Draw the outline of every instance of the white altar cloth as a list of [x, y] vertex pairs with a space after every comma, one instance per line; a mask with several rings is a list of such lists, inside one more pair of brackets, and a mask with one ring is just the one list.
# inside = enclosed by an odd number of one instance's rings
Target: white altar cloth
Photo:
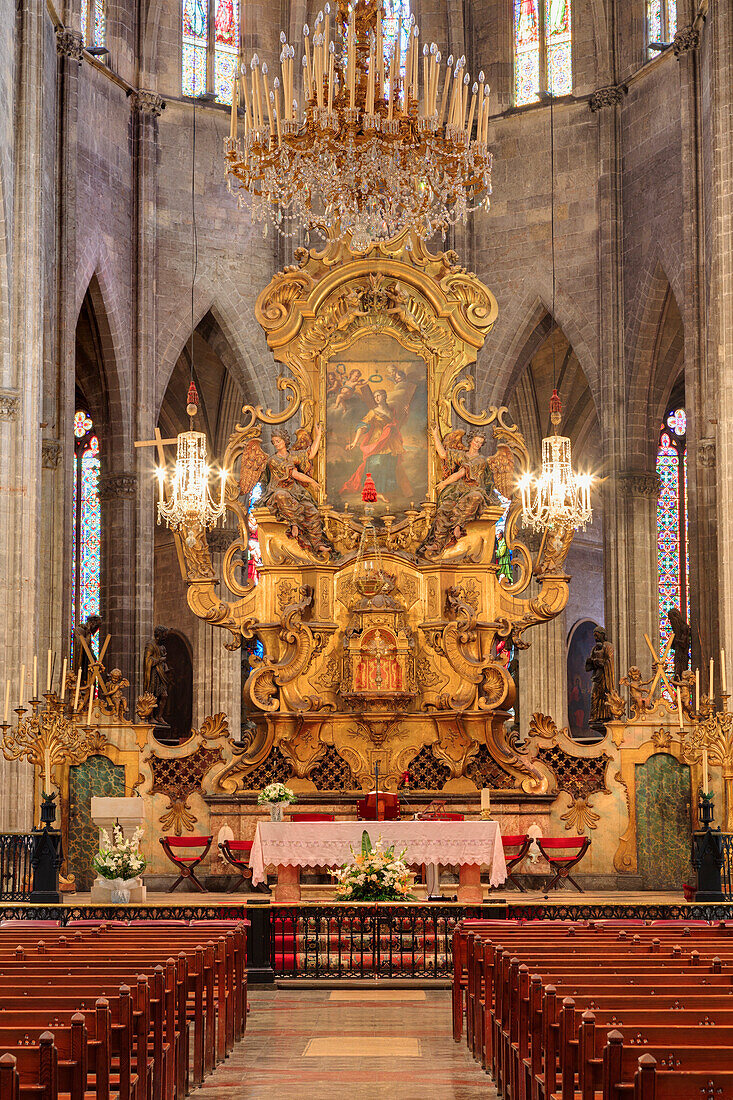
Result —
[[489, 867], [491, 887], [503, 884], [506, 878], [506, 865], [500, 831], [497, 821], [404, 820], [400, 821], [282, 822], [258, 821], [250, 858], [253, 885], [265, 881], [266, 866], [327, 867], [341, 866], [352, 859], [351, 847], [357, 855], [361, 849], [362, 832], [367, 830], [373, 845], [380, 839], [385, 847], [394, 845], [396, 856], [404, 850], [407, 864], [480, 865]]

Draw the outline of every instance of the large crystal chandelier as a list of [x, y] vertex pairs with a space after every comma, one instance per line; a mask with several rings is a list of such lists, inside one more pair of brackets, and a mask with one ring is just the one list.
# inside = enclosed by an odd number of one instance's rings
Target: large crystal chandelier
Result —
[[[488, 205], [491, 188], [491, 155], [488, 150], [489, 89], [482, 71], [472, 86], [463, 58], [448, 57], [445, 65], [435, 43], [421, 46], [418, 27], [411, 18], [405, 57], [398, 32], [388, 57], [385, 50], [383, 0], [338, 0], [333, 28], [329, 3], [317, 16], [313, 30], [304, 25], [302, 63], [297, 65], [295, 49], [281, 32], [280, 75], [270, 83], [267, 65], [255, 54], [234, 83], [230, 135], [225, 144], [228, 186], [242, 204], [248, 194], [252, 220], [271, 222], [283, 233], [289, 217], [295, 220], [294, 232], [316, 228], [351, 233], [351, 248], [365, 252], [372, 241], [391, 237], [410, 226], [423, 238], [466, 218], [468, 211]], [[244, 110], [244, 137], [237, 138], [237, 107], [239, 87]]]
[[226, 508], [224, 499], [226, 478], [226, 469], [221, 471], [220, 499], [217, 504], [212, 497], [209, 485], [211, 471], [207, 459], [207, 445], [205, 433], [193, 430], [193, 418], [198, 410], [198, 397], [195, 385], [192, 381], [188, 391], [187, 410], [190, 420], [190, 430], [178, 434], [176, 459], [167, 501], [164, 491], [166, 472], [162, 467], [157, 470], [159, 482], [158, 523], [165, 520], [167, 526], [175, 530], [187, 530], [189, 545], [196, 541], [192, 529], [200, 526], [207, 528], [213, 527], [224, 515]]
[[553, 389], [550, 405], [550, 415], [554, 430], [553, 434], [542, 440], [542, 470], [538, 478], [527, 472], [520, 481], [520, 488], [524, 520], [534, 529], [546, 529], [554, 527], [569, 527], [582, 530], [592, 518], [590, 494], [593, 480], [591, 476], [574, 473], [572, 467], [571, 442], [569, 438], [558, 434], [562, 411], [561, 403], [557, 390]]

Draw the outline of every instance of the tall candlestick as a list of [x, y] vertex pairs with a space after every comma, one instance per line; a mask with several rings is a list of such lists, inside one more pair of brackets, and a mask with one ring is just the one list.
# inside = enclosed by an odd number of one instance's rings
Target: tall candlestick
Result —
[[725, 651], [722, 647], [720, 651], [721, 671], [721, 677], [722, 691], [725, 695], [727, 691], [726, 666], [725, 655]]
[[51, 688], [52, 659], [52, 651], [53, 650], [49, 649], [47, 659], [47, 680], [46, 693], [50, 692]]
[[45, 793], [51, 793], [50, 763], [50, 748], [46, 747], [44, 754], [44, 766], [45, 788], [44, 786]]
[[232, 82], [232, 95], [230, 121], [230, 140], [235, 141], [237, 136], [237, 77], [235, 76]]
[[714, 697], [714, 661], [711, 656], [709, 667], [709, 695], [712, 704]]
[[24, 683], [25, 679], [26, 667], [24, 664], [21, 667], [20, 679], [19, 688], [19, 707], [23, 707], [25, 687]]
[[703, 793], [705, 794], [709, 793], [708, 755], [707, 747], [704, 747], [702, 755], [703, 769], [703, 778], [702, 782], [703, 788]]
[[89, 704], [88, 708], [87, 723], [88, 726], [91, 726], [92, 720], [92, 711], [94, 699], [94, 682], [91, 683], [90, 689]]
[[62, 703], [65, 699], [66, 688], [67, 666], [67, 660], [65, 657], [63, 661], [62, 672], [60, 690], [60, 699]]
[[676, 690], [677, 696], [677, 705], [679, 720], [679, 726], [680, 732], [684, 730], [683, 714], [681, 696], [680, 689], [678, 686]]
[[333, 97], [334, 73], [334, 67], [335, 47], [333, 41], [329, 48], [328, 86], [328, 112], [332, 113]]
[[482, 788], [481, 793], [481, 811], [490, 811], [490, 790], [487, 788]]
[[695, 673], [695, 707], [696, 713], [699, 713], [700, 707], [700, 673], [698, 668]]
[[9, 711], [10, 689], [10, 679], [8, 678], [6, 682], [5, 704], [4, 709], [4, 716], [3, 723], [6, 724], [8, 723]]
[[36, 700], [38, 692], [37, 661], [37, 655], [34, 655], [33, 662], [33, 694], [32, 698]]
[[78, 708], [79, 699], [82, 673], [81, 667], [79, 667], [77, 674], [74, 702], [74, 712], [76, 712]]

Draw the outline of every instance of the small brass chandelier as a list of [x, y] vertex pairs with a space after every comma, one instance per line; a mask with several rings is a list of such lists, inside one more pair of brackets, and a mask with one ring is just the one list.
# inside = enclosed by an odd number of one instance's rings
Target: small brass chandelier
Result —
[[571, 440], [557, 433], [561, 422], [562, 408], [558, 392], [554, 388], [550, 403], [550, 417], [555, 432], [542, 440], [542, 471], [537, 478], [528, 472], [520, 481], [520, 488], [524, 520], [534, 529], [546, 529], [554, 527], [569, 527], [582, 530], [592, 518], [590, 494], [593, 478], [588, 475], [574, 474], [572, 467]]
[[[304, 25], [302, 65], [297, 66], [295, 49], [281, 32], [280, 76], [269, 82], [267, 65], [255, 54], [233, 83], [231, 132], [225, 143], [227, 185], [242, 206], [248, 194], [252, 220], [273, 224], [283, 234], [292, 217], [291, 236], [301, 228], [351, 233], [351, 249], [365, 252], [375, 240], [389, 238], [410, 227], [423, 239], [464, 219], [471, 210], [488, 207], [491, 190], [491, 155], [488, 149], [489, 88], [482, 71], [472, 86], [463, 58], [448, 57], [445, 67], [436, 44], [420, 46], [419, 30], [411, 17], [406, 52], [403, 58], [399, 29], [389, 58], [385, 54], [383, 0], [337, 0], [332, 29], [330, 3], [317, 15], [313, 31]], [[244, 137], [237, 138], [238, 89], [244, 109]], [[297, 76], [297, 68], [302, 67], [302, 83]]]
[[178, 433], [176, 460], [171, 481], [169, 500], [165, 499], [164, 488], [166, 471], [162, 467], [157, 470], [159, 482], [158, 525], [164, 519], [167, 526], [175, 530], [189, 530], [187, 542], [196, 541], [191, 529], [199, 526], [207, 528], [213, 527], [224, 516], [226, 508], [224, 496], [227, 472], [222, 468], [220, 498], [217, 504], [212, 497], [209, 484], [211, 471], [207, 461], [207, 445], [205, 433], [194, 430], [193, 419], [198, 410], [198, 394], [193, 380], [189, 388], [186, 411], [190, 419], [190, 431]]

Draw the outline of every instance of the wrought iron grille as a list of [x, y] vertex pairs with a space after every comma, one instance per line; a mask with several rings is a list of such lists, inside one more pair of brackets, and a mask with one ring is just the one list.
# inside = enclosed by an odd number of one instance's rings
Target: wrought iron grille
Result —
[[403, 978], [428, 979], [450, 978], [452, 974], [451, 940], [456, 924], [463, 919], [480, 915], [481, 907], [390, 905], [382, 903], [378, 905], [320, 905], [316, 907], [272, 907], [270, 917], [270, 958], [276, 977], [306, 979]]
[[266, 759], [242, 776], [242, 782], [244, 790], [259, 790], [270, 783], [275, 782], [286, 782], [293, 774], [292, 764], [282, 753], [279, 748], [275, 747]]
[[721, 873], [721, 888], [726, 900], [733, 900], [733, 834], [729, 834], [723, 833], [721, 837], [723, 845], [723, 863]]
[[31, 861], [34, 837], [30, 834], [0, 834], [0, 901], [21, 901], [30, 899], [32, 887], [32, 868]]

